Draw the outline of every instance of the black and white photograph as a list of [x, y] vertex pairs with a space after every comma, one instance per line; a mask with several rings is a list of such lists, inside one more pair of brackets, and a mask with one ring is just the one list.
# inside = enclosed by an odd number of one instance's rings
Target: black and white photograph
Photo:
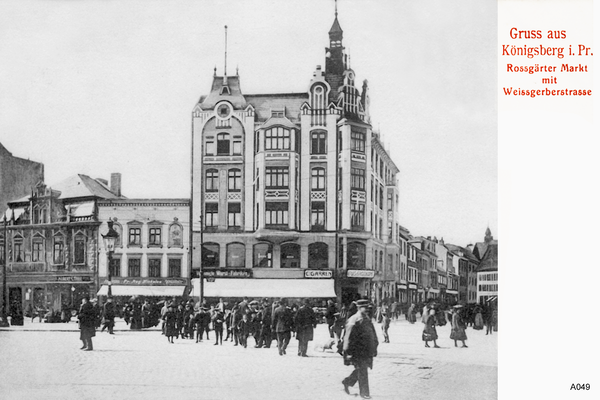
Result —
[[[0, 304], [0, 399], [91, 399], [503, 399], [499, 349], [515, 345], [513, 318], [517, 309], [531, 326], [519, 325], [521, 343], [539, 335], [534, 308], [543, 291], [514, 292], [514, 273], [529, 256], [511, 257], [499, 245], [500, 234], [514, 246], [516, 219], [500, 219], [499, 204], [512, 204], [513, 182], [502, 196], [499, 169], [512, 178], [530, 142], [500, 160], [499, 144], [520, 141], [519, 120], [536, 99], [506, 96], [502, 85], [517, 76], [505, 73], [513, 32], [514, 10], [532, 1], [458, 0], [395, 0], [15, 1], [0, 1], [0, 257], [2, 293]], [[572, 382], [589, 395], [590, 382], [570, 376], [563, 398]], [[499, 256], [512, 272], [510, 281], [499, 278]], [[587, 113], [590, 102], [580, 97], [577, 110]], [[516, 175], [525, 180], [529, 173], [521, 167]], [[515, 58], [512, 62], [551, 62]]]

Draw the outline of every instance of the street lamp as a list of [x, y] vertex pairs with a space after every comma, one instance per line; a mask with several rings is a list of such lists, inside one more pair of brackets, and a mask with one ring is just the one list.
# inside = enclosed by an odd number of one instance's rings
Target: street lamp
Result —
[[111, 290], [112, 282], [111, 266], [112, 262], [112, 255], [114, 251], [115, 245], [120, 235], [113, 229], [114, 222], [109, 219], [108, 224], [108, 231], [106, 235], [102, 235], [104, 243], [105, 248], [107, 252], [107, 266], [108, 288], [108, 296], [111, 297], [112, 295], [112, 288]]
[[3, 255], [3, 275], [2, 298], [2, 303], [1, 316], [0, 327], [8, 327], [9, 325], [7, 320], [6, 307], [6, 300], [7, 286], [6, 277], [7, 253], [8, 242], [7, 233], [7, 222], [6, 214], [4, 214], [3, 219]]
[[199, 303], [201, 306], [203, 303], [204, 296], [203, 267], [203, 259], [204, 253], [203, 244], [204, 240], [203, 233], [204, 235], [203, 219], [203, 215], [199, 215], [200, 233], [200, 264], [199, 273], [200, 281], [199, 279], [200, 284]]

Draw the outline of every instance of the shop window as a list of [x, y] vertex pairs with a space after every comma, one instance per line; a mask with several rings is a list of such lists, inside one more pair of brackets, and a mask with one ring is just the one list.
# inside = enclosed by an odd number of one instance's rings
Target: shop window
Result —
[[244, 244], [240, 243], [231, 243], [227, 245], [226, 267], [235, 268], [245, 268], [245, 248]]
[[140, 277], [141, 275], [141, 259], [137, 258], [132, 258], [128, 260], [128, 277]]
[[203, 267], [208, 268], [219, 268], [219, 254], [220, 248], [219, 244], [215, 243], [204, 243], [202, 250], [202, 263]]
[[253, 250], [253, 268], [272, 268], [272, 244], [268, 243], [259, 243], [254, 245]]
[[328, 269], [328, 245], [324, 243], [319, 242], [309, 244], [308, 249], [308, 268], [315, 269]]
[[148, 276], [153, 278], [157, 278], [161, 276], [161, 259], [159, 258], [149, 258], [148, 261]]
[[364, 244], [357, 242], [350, 242], [348, 245], [348, 254], [347, 258], [348, 264], [348, 269], [365, 269], [366, 251], [366, 247]]
[[281, 245], [281, 259], [280, 268], [300, 268], [300, 245], [293, 243], [287, 243]]
[[170, 258], [168, 261], [168, 276], [171, 277], [175, 278], [177, 277], [181, 277], [181, 261], [183, 261], [179, 258]]
[[206, 171], [205, 191], [208, 192], [217, 192], [219, 187], [219, 181], [218, 177], [219, 175], [218, 170], [214, 169], [211, 169]]

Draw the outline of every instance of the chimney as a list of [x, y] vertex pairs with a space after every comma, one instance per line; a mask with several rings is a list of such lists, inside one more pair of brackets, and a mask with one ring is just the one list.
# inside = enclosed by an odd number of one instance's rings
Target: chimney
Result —
[[110, 182], [110, 189], [116, 196], [121, 197], [121, 173], [111, 173]]

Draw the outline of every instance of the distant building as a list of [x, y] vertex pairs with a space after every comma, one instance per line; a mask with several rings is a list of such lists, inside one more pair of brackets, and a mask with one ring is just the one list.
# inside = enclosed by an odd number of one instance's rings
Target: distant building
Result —
[[113, 228], [119, 235], [110, 267], [111, 273], [112, 295], [130, 297], [136, 295], [140, 296], [177, 297], [187, 294], [190, 282], [189, 245], [189, 199], [110, 199], [98, 201], [98, 218], [100, 223], [99, 250], [99, 275], [100, 289], [98, 294], [104, 296], [108, 295], [108, 285], [107, 252], [103, 245], [102, 235], [107, 233], [109, 220], [113, 220]]
[[31, 193], [32, 188], [39, 182], [44, 182], [44, 164], [13, 156], [0, 142], [0, 208], [3, 212], [7, 207], [8, 202], [22, 197]]
[[478, 242], [475, 246], [474, 253], [479, 259], [479, 265], [477, 269], [477, 303], [496, 302], [498, 297], [498, 241], [494, 239], [488, 226], [485, 236], [484, 242]]
[[[48, 186], [41, 182], [27, 190], [30, 194], [19, 199], [9, 201], [6, 213], [10, 218], [6, 231], [7, 241], [7, 281], [10, 312], [31, 308], [58, 311], [66, 307], [76, 306], [84, 295], [94, 295], [97, 290], [98, 250], [98, 225], [97, 202], [102, 199], [114, 199], [120, 191], [120, 174], [112, 174], [111, 179], [114, 192], [110, 190], [107, 181], [80, 174], [68, 178], [52, 186]], [[4, 229], [0, 233], [3, 240]]]

